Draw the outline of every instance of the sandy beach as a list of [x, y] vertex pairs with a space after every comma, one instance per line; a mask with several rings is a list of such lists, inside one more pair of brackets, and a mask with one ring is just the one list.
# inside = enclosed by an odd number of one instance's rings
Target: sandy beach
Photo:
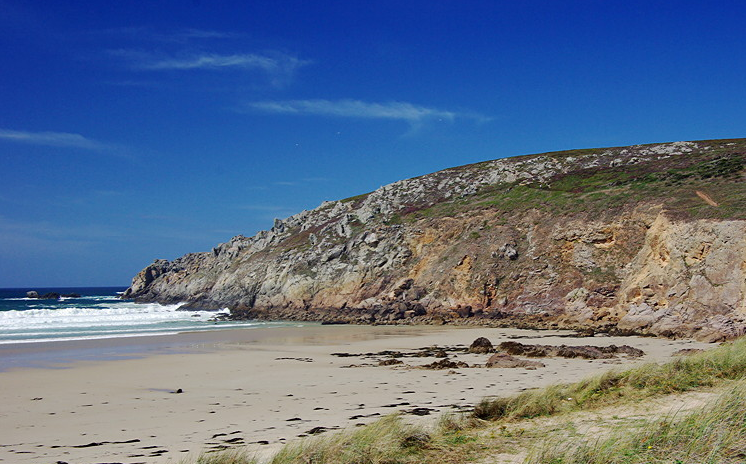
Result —
[[[176, 463], [196, 459], [200, 452], [247, 445], [266, 455], [282, 444], [319, 431], [340, 429], [370, 422], [386, 414], [402, 412], [414, 420], [430, 420], [442, 411], [465, 410], [485, 396], [502, 396], [553, 383], [573, 381], [616, 366], [653, 361], [660, 363], [682, 348], [706, 348], [712, 346], [692, 341], [629, 337], [568, 338], [569, 332], [486, 328], [384, 326], [311, 326], [301, 327], [220, 331], [153, 337], [0, 346], [0, 366], [0, 463]], [[400, 356], [401, 364], [378, 366], [389, 355], [363, 356], [391, 349], [415, 355], [425, 347], [467, 348], [476, 337], [486, 337], [494, 344], [509, 340], [550, 345], [628, 345], [644, 350], [645, 356], [631, 360], [625, 356], [602, 360], [543, 358], [544, 367], [536, 369], [478, 367], [432, 370], [417, 367], [439, 360], [435, 357]], [[490, 355], [451, 351], [446, 352], [450, 360], [483, 365]]]

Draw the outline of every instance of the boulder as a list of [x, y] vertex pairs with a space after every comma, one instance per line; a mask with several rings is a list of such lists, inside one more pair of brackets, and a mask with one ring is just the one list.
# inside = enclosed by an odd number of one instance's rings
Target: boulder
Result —
[[486, 363], [486, 367], [491, 368], [519, 368], [534, 369], [546, 366], [542, 363], [537, 361], [525, 360], [506, 354], [498, 353], [491, 356]]
[[473, 316], [472, 308], [473, 307], [468, 305], [466, 306], [459, 306], [453, 310], [460, 318], [467, 318]]
[[483, 337], [479, 337], [473, 341], [468, 350], [469, 353], [473, 353], [482, 354], [490, 353], [494, 351], [494, 348], [491, 342], [487, 338]]
[[39, 295], [37, 291], [29, 291], [26, 293], [26, 297], [29, 298], [39, 298]]
[[518, 253], [515, 244], [507, 243], [500, 247], [499, 251], [504, 258], [511, 260], [516, 260], [518, 257]]

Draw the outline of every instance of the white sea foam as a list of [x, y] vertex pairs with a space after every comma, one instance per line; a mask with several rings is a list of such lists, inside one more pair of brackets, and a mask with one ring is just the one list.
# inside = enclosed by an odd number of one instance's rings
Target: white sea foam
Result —
[[[111, 300], [117, 301], [119, 298], [112, 296], [95, 296], [73, 297], [64, 297], [62, 296], [58, 299], [50, 299], [22, 297], [14, 297], [4, 298], [0, 299], [0, 300], [5, 301], [36, 301], [43, 302], [48, 301], [71, 300], [77, 300], [81, 299], [102, 301]], [[123, 294], [123, 292], [116, 292], [120, 294]]]
[[72, 341], [101, 339], [118, 338], [126, 338], [140, 336], [174, 335], [180, 333], [176, 331], [170, 332], [163, 332], [147, 334], [138, 334], [134, 333], [130, 334], [112, 334], [88, 336], [76, 336], [38, 339], [3, 340], [0, 340], [0, 345], [9, 344], [23, 344], [45, 342]]
[[86, 297], [87, 303], [76, 306], [74, 302], [64, 302], [58, 306], [43, 305], [27, 305], [25, 310], [12, 310], [0, 311], [0, 344], [42, 341], [65, 340], [165, 334], [174, 332], [210, 330], [250, 325], [254, 324], [229, 321], [215, 322], [216, 316], [228, 313], [227, 309], [220, 311], [201, 311], [179, 310], [180, 304], [164, 305], [154, 303], [142, 304], [129, 301], [114, 300], [110, 297]]
[[[173, 335], [184, 332], [207, 331], [219, 329], [244, 328], [255, 326], [271, 326], [273, 323], [225, 323], [218, 326], [208, 325], [178, 326], [178, 330], [167, 330], [162, 327], [149, 329], [141, 329], [102, 331], [86, 331], [88, 332], [74, 331], [34, 332], [18, 334], [19, 338], [0, 339], [0, 345], [7, 344], [48, 342], [117, 338], [123, 338], [147, 336]], [[303, 325], [298, 323], [297, 328]]]
[[180, 305], [143, 304], [125, 302], [114, 305], [100, 304], [85, 307], [68, 306], [55, 309], [44, 309], [14, 310], [0, 312], [0, 330], [21, 327], [29, 328], [35, 326], [80, 327], [102, 326], [134, 324], [152, 324], [173, 321], [187, 321], [196, 318], [207, 320], [215, 317], [216, 312], [198, 311], [177, 311]]
[[[141, 328], [126, 328], [106, 330], [90, 330], [85, 333], [92, 335], [97, 334], [99, 335], [114, 334], [142, 334], [155, 333], [160, 334], [164, 332], [164, 328], [160, 327], [148, 328]], [[215, 326], [202, 324], [204, 325], [182, 325], [178, 326], [179, 332], [210, 330]], [[253, 325], [262, 325], [259, 323], [244, 323], [238, 322], [236, 323], [226, 323], [220, 324], [220, 329], [252, 326]], [[73, 336], [80, 335], [82, 331], [76, 330], [56, 330], [52, 333], [57, 336]], [[50, 335], [51, 332], [46, 331], [32, 332], [23, 331], [17, 333], [23, 336], [34, 337]], [[6, 332], [6, 335], [14, 336], [13, 330]]]

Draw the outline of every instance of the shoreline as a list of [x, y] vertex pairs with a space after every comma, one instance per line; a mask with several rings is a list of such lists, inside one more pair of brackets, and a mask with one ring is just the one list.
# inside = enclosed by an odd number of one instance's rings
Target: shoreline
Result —
[[[104, 361], [122, 359], [126, 357], [139, 358], [156, 354], [167, 354], [181, 351], [186, 352], [194, 351], [195, 346], [219, 345], [236, 341], [267, 338], [271, 332], [263, 333], [266, 330], [312, 326], [317, 326], [317, 323], [304, 323], [288, 321], [288, 325], [273, 327], [269, 326], [238, 328], [226, 328], [181, 332], [175, 331], [171, 333], [141, 334], [122, 336], [109, 336], [97, 338], [77, 338], [57, 340], [43, 340], [0, 343], [0, 373], [14, 369], [37, 368], [48, 368], [63, 365], [74, 364], [79, 361]], [[253, 333], [254, 329], [262, 333]]]
[[[89, 462], [166, 463], [195, 458], [203, 451], [246, 445], [266, 453], [313, 430], [334, 430], [371, 422], [386, 414], [427, 410], [431, 417], [441, 412], [467, 409], [486, 396], [504, 396], [526, 389], [575, 380], [614, 367], [669, 359], [674, 351], [684, 348], [705, 348], [711, 345], [690, 340], [671, 340], [646, 337], [569, 337], [571, 332], [449, 326], [315, 326], [215, 331], [153, 337], [55, 342], [17, 346], [15, 351], [0, 346], [0, 358], [44, 354], [41, 345], [74, 353], [97, 353], [99, 357], [31, 367], [19, 367], [0, 372], [0, 390], [5, 406], [0, 431], [0, 459], [9, 462]], [[467, 346], [483, 335], [496, 344], [505, 340], [554, 345], [628, 345], [645, 350], [645, 357], [632, 360], [624, 358], [602, 360], [541, 358], [546, 366], [535, 370], [470, 368], [431, 370], [418, 368], [435, 358], [402, 358], [403, 365], [377, 366], [379, 358], [354, 355], [392, 350], [416, 350], [425, 347]], [[448, 354], [471, 365], [484, 363], [489, 355]], [[427, 420], [411, 413], [412, 420]], [[335, 356], [331, 353], [346, 353], [352, 356]]]

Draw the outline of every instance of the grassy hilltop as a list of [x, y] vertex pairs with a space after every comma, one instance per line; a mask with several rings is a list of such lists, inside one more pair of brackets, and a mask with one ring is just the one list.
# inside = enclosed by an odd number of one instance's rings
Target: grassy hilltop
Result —
[[[538, 182], [516, 182], [484, 186], [473, 196], [458, 200], [443, 201], [422, 210], [404, 213], [400, 218], [408, 220], [424, 217], [450, 216], [478, 209], [486, 209], [510, 215], [522, 214], [533, 209], [561, 215], [596, 214], [627, 208], [644, 203], [659, 204], [670, 214], [684, 218], [746, 219], [746, 187], [743, 182], [743, 170], [746, 163], [746, 139], [695, 142], [699, 148], [681, 157], [668, 157], [624, 165], [621, 160], [628, 160], [634, 151], [628, 148], [613, 148], [606, 151], [620, 156], [618, 164], [602, 165], [560, 172], [546, 180]], [[600, 151], [584, 149], [549, 153], [532, 157], [546, 157], [569, 164], [584, 156], [589, 156]], [[456, 169], [471, 170], [487, 167], [485, 162]], [[716, 208], [707, 207], [714, 205], [705, 198], [717, 198]], [[701, 191], [705, 199], [695, 193]]]

